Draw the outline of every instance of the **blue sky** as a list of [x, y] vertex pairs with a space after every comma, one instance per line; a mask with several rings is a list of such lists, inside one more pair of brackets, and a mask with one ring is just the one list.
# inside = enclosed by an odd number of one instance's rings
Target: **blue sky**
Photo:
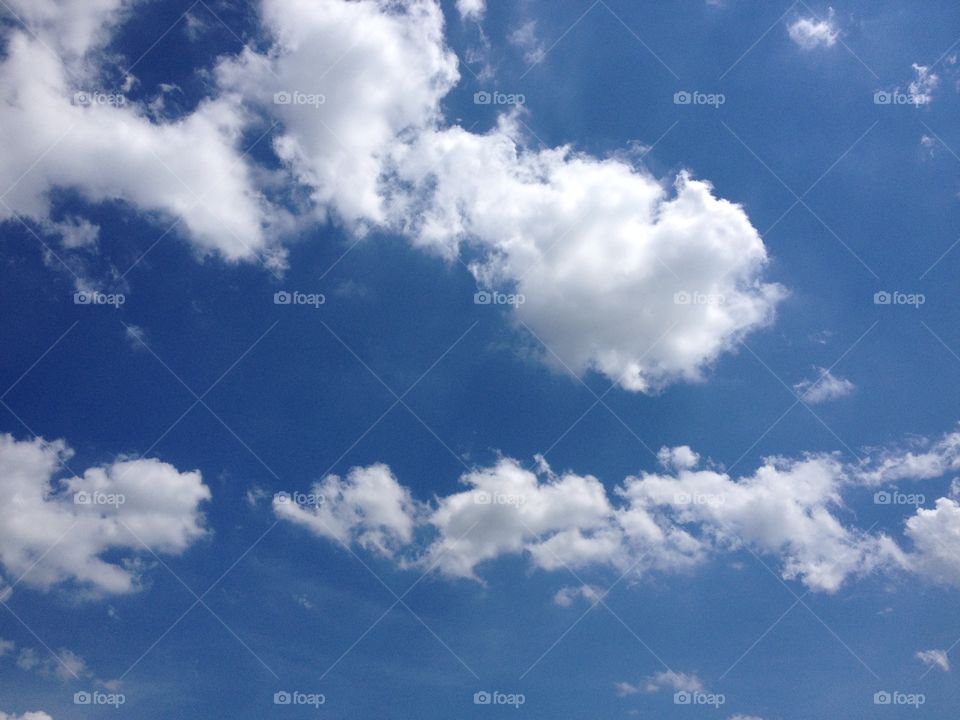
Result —
[[952, 283], [960, 261], [959, 10], [950, 1], [813, 3], [684, 0], [676, 3], [436, 1], [200, 2], [5, 0], [0, 5], [0, 233], [0, 338], [0, 720], [103, 717], [635, 717], [764, 720], [828, 716], [953, 717], [960, 696], [955, 681], [960, 555], [960, 326]]

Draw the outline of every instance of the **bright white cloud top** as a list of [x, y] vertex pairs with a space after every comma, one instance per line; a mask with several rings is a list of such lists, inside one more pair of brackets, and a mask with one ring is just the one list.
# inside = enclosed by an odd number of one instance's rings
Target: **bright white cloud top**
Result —
[[[43, 589], [67, 582], [94, 594], [128, 593], [136, 590], [140, 573], [137, 558], [154, 553], [178, 555], [206, 533], [200, 505], [212, 497], [199, 472], [182, 472], [156, 459], [119, 459], [107, 465], [88, 468], [82, 475], [56, 480], [73, 454], [63, 441], [48, 443], [39, 438], [21, 442], [6, 434], [0, 436], [0, 492], [6, 500], [0, 507], [0, 561], [8, 580]], [[119, 550], [123, 558], [107, 560], [102, 555]]]

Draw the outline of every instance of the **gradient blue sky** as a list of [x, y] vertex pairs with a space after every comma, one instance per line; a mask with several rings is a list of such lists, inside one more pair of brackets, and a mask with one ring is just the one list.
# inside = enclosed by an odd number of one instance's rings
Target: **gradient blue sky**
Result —
[[[912, 448], [919, 452], [955, 430], [960, 399], [960, 312], [956, 299], [960, 228], [959, 7], [949, 0], [815, 3], [685, 0], [674, 3], [490, 1], [484, 13], [464, 16], [444, 1], [442, 42], [456, 57], [460, 80], [438, 102], [439, 126], [486, 134], [510, 108], [474, 103], [478, 90], [523, 94], [519, 143], [532, 153], [566, 144], [592, 158], [617, 158], [669, 187], [683, 169], [712, 184], [715, 196], [737, 203], [761, 238], [770, 261], [749, 275], [785, 289], [769, 322], [753, 325], [702, 366], [701, 380], [673, 377], [648, 392], [631, 391], [596, 369], [568, 372], [539, 341], [564, 323], [564, 310], [533, 327], [509, 306], [475, 305], [483, 243], [446, 254], [424, 250], [393, 222], [348, 222], [336, 200], [318, 201], [270, 143], [285, 131], [281, 117], [247, 122], [232, 140], [239, 153], [266, 134], [247, 158], [257, 188], [283, 218], [262, 253], [285, 250], [283, 268], [202, 247], [175, 213], [114, 188], [103, 192], [52, 179], [43, 189], [50, 205], [1, 205], [0, 430], [17, 443], [63, 439], [75, 453], [53, 474], [53, 489], [76, 472], [145, 454], [183, 473], [197, 469], [212, 496], [198, 505], [204, 532], [175, 553], [135, 547], [102, 549], [98, 556], [137, 575], [135, 591], [110, 593], [63, 571], [48, 582], [33, 581], [51, 556], [18, 547], [24, 532], [0, 530], [3, 601], [0, 653], [0, 717], [176, 717], [661, 718], [954, 717], [960, 698], [952, 649], [960, 634], [955, 572], [928, 564], [903, 529], [917, 508], [876, 504], [877, 490], [922, 493], [925, 510], [955, 502], [953, 454], [934, 471], [870, 483], [847, 477], [829, 507], [842, 526], [891, 537], [911, 560], [852, 573], [829, 592], [787, 575], [781, 553], [748, 541], [719, 543], [693, 566], [630, 571], [601, 562], [544, 570], [525, 551], [501, 553], [477, 567], [478, 579], [455, 577], [420, 563], [436, 527], [418, 523], [409, 543], [392, 555], [333, 541], [273, 511], [274, 492], [308, 491], [321, 478], [382, 462], [427, 512], [464, 487], [459, 476], [507, 457], [532, 470], [541, 452], [555, 471], [596, 477], [614, 504], [625, 477], [666, 471], [654, 456], [661, 447], [690, 446], [707, 467], [738, 481], [769, 458], [831, 457], [845, 466], [873, 467]], [[154, 126], [182, 124], [222, 88], [212, 68], [244, 49], [268, 55], [274, 38], [258, 4], [136, 1], [116, 18], [85, 8], [106, 34], [77, 52], [58, 41], [57, 26], [80, 1], [43, 2], [54, 14], [37, 20], [10, 1], [0, 4], [3, 34], [0, 137], [10, 151], [2, 181], [21, 190], [33, 172], [46, 173], [86, 139], [69, 136], [34, 168], [14, 152], [23, 126], [13, 110], [45, 71], [18, 78], [12, 64], [18, 39], [35, 38], [96, 88], [118, 88], [134, 60], [126, 107]], [[99, 226], [96, 242], [78, 249], [52, 225], [72, 216]], [[930, 95], [899, 106], [875, 103], [877, 91], [906, 92], [925, 74]], [[75, 305], [75, 291], [96, 288], [125, 295], [122, 307]], [[673, 692], [690, 688], [724, 695], [720, 708], [677, 705]], [[122, 692], [122, 708], [76, 706], [76, 691]], [[325, 694], [322, 708], [275, 706], [279, 690]], [[793, 387], [827, 369], [838, 388], [815, 400]], [[320, 308], [274, 304], [282, 289], [325, 294]], [[521, 708], [475, 705], [475, 692], [523, 693]], [[874, 706], [874, 693], [923, 693], [924, 706]], [[720, 108], [674, 104], [677, 91], [724, 94]], [[557, 603], [557, 591], [586, 584], [610, 592], [600, 604], [585, 596]], [[931, 542], [960, 552], [960, 528], [944, 518]], [[921, 307], [874, 304], [879, 291], [923, 294]], [[790, 31], [802, 19], [824, 25], [806, 47]], [[331, 0], [308, 12], [339, 12]]]

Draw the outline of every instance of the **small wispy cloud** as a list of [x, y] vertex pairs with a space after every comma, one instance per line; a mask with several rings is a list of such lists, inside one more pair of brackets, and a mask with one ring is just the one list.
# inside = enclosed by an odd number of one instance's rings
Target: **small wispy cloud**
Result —
[[793, 388], [803, 401], [809, 404], [819, 404], [850, 395], [855, 389], [855, 384], [844, 378], [833, 375], [828, 369], [814, 367], [820, 374], [816, 379], [806, 379], [795, 384]]

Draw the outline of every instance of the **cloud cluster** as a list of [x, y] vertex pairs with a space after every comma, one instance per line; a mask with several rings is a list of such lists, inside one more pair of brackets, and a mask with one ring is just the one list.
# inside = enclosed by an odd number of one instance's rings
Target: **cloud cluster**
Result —
[[[720, 554], [746, 548], [759, 556], [773, 558], [783, 579], [796, 579], [813, 591], [834, 592], [848, 579], [876, 572], [912, 571], [936, 582], [960, 584], [960, 504], [950, 497], [940, 498], [933, 509], [920, 508], [905, 522], [905, 546], [883, 533], [865, 531], [843, 522], [844, 493], [875, 484], [879, 476], [916, 480], [933, 477], [930, 462], [919, 465], [917, 474], [907, 474], [907, 454], [882, 453], [870, 471], [864, 463], [846, 464], [831, 454], [812, 454], [797, 458], [770, 457], [752, 474], [736, 477], [706, 465], [689, 447], [663, 448], [659, 454], [662, 470], [627, 477], [609, 493], [596, 477], [571, 473], [556, 474], [541, 457], [533, 470], [508, 457], [466, 473], [459, 480], [466, 488], [418, 506], [385, 465], [352, 469], [346, 483], [333, 476], [314, 486], [315, 493], [331, 492], [334, 501], [310, 507], [274, 504], [278, 517], [294, 520], [323, 536], [359, 543], [396, 558], [405, 567], [433, 568], [450, 577], [479, 579], [478, 566], [506, 555], [526, 556], [534, 567], [547, 571], [603, 566], [632, 575], [688, 569]], [[593, 601], [600, 595], [590, 586], [560, 589], [554, 601], [567, 606], [578, 596]], [[952, 434], [930, 444], [929, 454], [949, 454], [953, 447]], [[370, 483], [373, 477], [377, 492], [359, 492]]]
[[[214, 93], [177, 120], [158, 119], [148, 104], [127, 101], [119, 90], [104, 90], [97, 46], [104, 34], [83, 29], [119, 23], [126, 5], [118, 0], [99, 0], [84, 11], [83, 22], [57, 38], [66, 20], [54, 12], [61, 2], [46, 0], [24, 14], [31, 29], [46, 34], [63, 55], [80, 53], [81, 78], [26, 31], [8, 31], [8, 55], [0, 65], [0, 124], [10, 150], [0, 162], [0, 185], [12, 187], [0, 208], [0, 221], [15, 212], [64, 237], [64, 246], [91, 248], [97, 233], [75, 218], [57, 219], [49, 195], [54, 188], [75, 188], [90, 202], [120, 201], [176, 224], [201, 256], [214, 253], [231, 261], [259, 259], [275, 267], [283, 267], [282, 235], [316, 222], [336, 221], [360, 236], [373, 227], [403, 234], [415, 246], [452, 260], [463, 255], [481, 287], [522, 292], [527, 300], [511, 314], [545, 343], [544, 360], [581, 372], [598, 371], [628, 390], [650, 392], [676, 380], [694, 380], [744, 335], [771, 322], [784, 288], [762, 280], [768, 260], [765, 246], [741, 206], [718, 197], [710, 183], [686, 172], [662, 179], [622, 158], [599, 158], [568, 147], [530, 149], [524, 141], [519, 114], [505, 114], [493, 129], [481, 135], [447, 123], [440, 105], [459, 79], [456, 56], [446, 47], [442, 12], [436, 0], [263, 0], [259, 11], [266, 49], [221, 59], [213, 70]], [[280, 169], [261, 167], [242, 153], [243, 140], [275, 127], [270, 141]], [[459, 9], [467, 18], [482, 14], [483, 2], [460, 2]]]
[[172, 466], [155, 459], [116, 460], [110, 464], [88, 468], [84, 473], [54, 480], [73, 453], [62, 440], [48, 443], [39, 438], [21, 442], [6, 433], [0, 436], [0, 564], [8, 579], [45, 590], [65, 581], [97, 594], [132, 592], [137, 586], [140, 568], [137, 558], [150, 553], [180, 554], [205, 533], [203, 515], [198, 506], [212, 496], [198, 472], [180, 472]]

